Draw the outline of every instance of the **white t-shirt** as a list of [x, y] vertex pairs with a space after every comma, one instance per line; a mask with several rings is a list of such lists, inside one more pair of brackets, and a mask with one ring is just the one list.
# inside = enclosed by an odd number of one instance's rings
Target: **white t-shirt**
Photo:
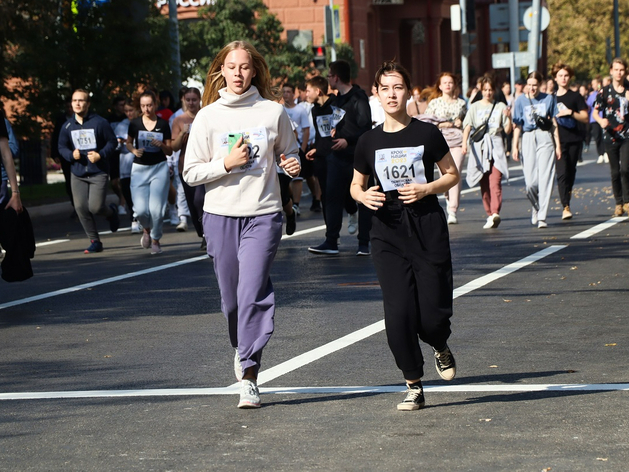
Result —
[[310, 128], [310, 123], [306, 112], [304, 108], [299, 106], [295, 106], [291, 108], [284, 106], [284, 108], [292, 121], [295, 123], [298, 136], [298, 140], [300, 144], [303, 142], [303, 128]]

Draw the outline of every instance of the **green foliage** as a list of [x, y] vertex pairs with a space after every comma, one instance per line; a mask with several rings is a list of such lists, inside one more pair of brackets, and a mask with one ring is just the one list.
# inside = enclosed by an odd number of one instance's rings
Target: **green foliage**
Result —
[[276, 16], [272, 14], [261, 0], [216, 0], [213, 4], [199, 11], [199, 20], [180, 25], [180, 43], [183, 77], [194, 77], [200, 80], [204, 80], [212, 60], [220, 50], [228, 43], [235, 40], [247, 40], [266, 58], [272, 77], [278, 82], [288, 81], [298, 83], [303, 81], [312, 59], [309, 51], [300, 51], [280, 38], [283, 28]]
[[[598, 75], [606, 75], [610, 72], [606, 56], [606, 38], [611, 36], [612, 56], [614, 48], [613, 2], [609, 0], [547, 0], [551, 19], [548, 31], [548, 57], [549, 73], [554, 63], [561, 61], [571, 65], [575, 70], [577, 80], [586, 80]], [[623, 27], [622, 23], [629, 9], [629, 0], [619, 0], [619, 8], [621, 21], [621, 55], [627, 58], [629, 39], [629, 30]]]
[[114, 95], [119, 94], [130, 96], [140, 83], [167, 89], [170, 85], [170, 55], [167, 18], [160, 15], [152, 0], [114, 0], [98, 5], [88, 1], [73, 2], [69, 0], [2, 0], [0, 8], [0, 41], [2, 57], [1, 75], [4, 80], [12, 78], [20, 79], [18, 87], [10, 91], [4, 84], [0, 90], [0, 96], [27, 103], [25, 110], [16, 109], [17, 115], [14, 125], [17, 134], [37, 139], [42, 131], [42, 119], [49, 121], [64, 108], [64, 100], [75, 88], [84, 88], [92, 93], [92, 109], [104, 115]]

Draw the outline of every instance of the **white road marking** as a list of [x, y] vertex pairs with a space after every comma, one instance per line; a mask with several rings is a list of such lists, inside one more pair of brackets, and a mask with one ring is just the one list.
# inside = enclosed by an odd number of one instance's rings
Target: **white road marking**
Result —
[[[43, 400], [89, 398], [110, 398], [200, 396], [234, 395], [239, 393], [238, 383], [230, 387], [216, 388], [188, 388], [166, 389], [122, 390], [64, 391], [52, 392], [27, 392], [5, 393], [0, 394], [0, 401], [19, 400]], [[629, 391], [629, 384], [519, 384], [502, 384], [492, 385], [484, 384], [472, 385], [468, 384], [452, 385], [423, 385], [424, 391], [432, 393], [489, 393], [558, 392], [567, 393], [589, 391]], [[314, 387], [260, 387], [260, 394], [292, 395], [308, 395], [337, 394], [346, 395], [370, 393], [400, 393], [405, 391], [405, 387], [398, 385], [388, 385], [384, 386], [336, 386]]]
[[0, 310], [10, 307], [45, 299], [94, 287], [105, 284], [119, 281], [164, 270], [199, 261], [208, 258], [207, 254], [155, 267], [116, 276], [79, 285], [63, 289], [5, 303], [0, 305]]
[[628, 219], [628, 217], [614, 217], [609, 220], [605, 222], [588, 229], [582, 232], [572, 236], [570, 239], [586, 239], [615, 225]]
[[38, 243], [36, 243], [35, 247], [42, 247], [57, 244], [61, 243], [68, 242], [71, 240], [69, 239], [62, 239], [60, 240], [54, 240]]
[[289, 239], [306, 234], [324, 230], [326, 229], [326, 225], [321, 225], [298, 231], [291, 235], [288, 235], [284, 234], [281, 239], [284, 240]]

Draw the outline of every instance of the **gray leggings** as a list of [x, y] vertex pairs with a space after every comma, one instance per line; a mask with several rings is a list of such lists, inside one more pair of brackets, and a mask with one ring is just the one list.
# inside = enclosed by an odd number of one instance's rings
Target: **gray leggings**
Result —
[[96, 224], [95, 215], [103, 215], [108, 218], [112, 216], [113, 210], [105, 205], [106, 200], [108, 177], [107, 173], [100, 173], [82, 177], [71, 174], [71, 185], [74, 203], [74, 207], [81, 223], [89, 239], [98, 241], [99, 237]]

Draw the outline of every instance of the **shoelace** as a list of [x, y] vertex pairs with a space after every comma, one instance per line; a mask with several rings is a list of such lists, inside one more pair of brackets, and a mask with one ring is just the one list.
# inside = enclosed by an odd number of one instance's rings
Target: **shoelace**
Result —
[[446, 351], [442, 353], [437, 352], [436, 356], [440, 366], [442, 369], [446, 369], [452, 365], [452, 358], [451, 353], [450, 351]]
[[256, 385], [250, 382], [246, 382], [246, 383], [244, 386], [245, 392], [247, 395], [256, 396], [257, 394], [255, 386]]
[[405, 398], [404, 402], [414, 402], [419, 396], [423, 394], [423, 389], [421, 388], [408, 388], [406, 392], [407, 394], [406, 398]]

